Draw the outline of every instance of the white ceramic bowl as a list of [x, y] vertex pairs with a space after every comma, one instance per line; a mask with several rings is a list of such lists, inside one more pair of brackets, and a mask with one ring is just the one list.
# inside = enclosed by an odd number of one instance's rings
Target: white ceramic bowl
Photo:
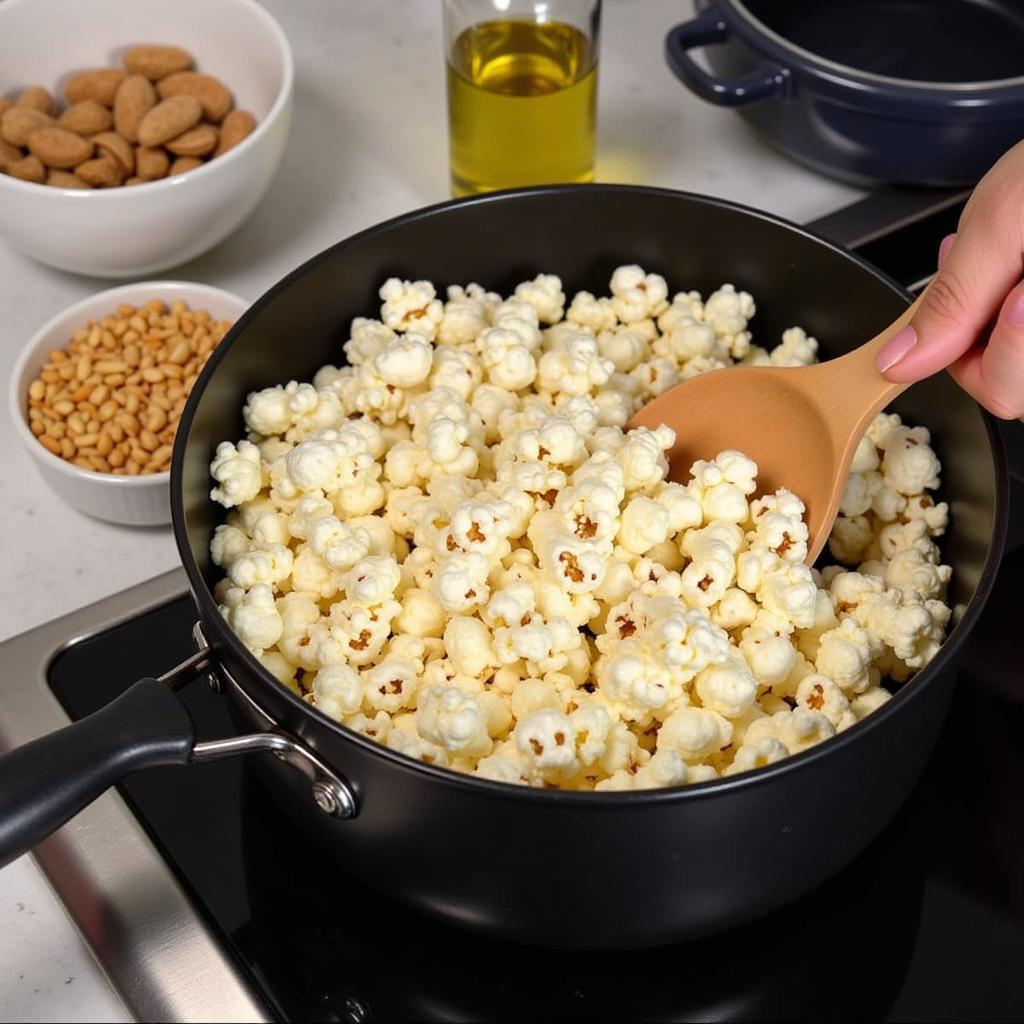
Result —
[[170, 522], [169, 472], [132, 477], [111, 475], [84, 470], [49, 452], [30, 431], [28, 424], [28, 387], [46, 362], [48, 351], [66, 346], [77, 328], [113, 312], [122, 302], [137, 306], [157, 297], [168, 304], [180, 299], [191, 307], [209, 311], [214, 318], [236, 321], [250, 304], [241, 298], [218, 288], [189, 282], [155, 281], [127, 285], [103, 291], [71, 306], [47, 322], [27, 344], [15, 365], [9, 385], [9, 410], [14, 429], [44, 480], [58, 496], [80, 511], [104, 520], [134, 526], [162, 525]]
[[133, 43], [165, 43], [183, 46], [194, 56], [198, 68], [220, 77], [234, 94], [236, 107], [252, 111], [258, 122], [256, 130], [233, 150], [186, 174], [136, 186], [87, 191], [30, 184], [0, 173], [0, 233], [9, 243], [39, 261], [64, 270], [100, 277], [137, 277], [177, 265], [211, 248], [236, 229], [258, 204], [280, 163], [289, 127], [293, 92], [293, 59], [282, 29], [256, 0], [14, 0], [0, 2], [0, 96], [15, 97], [22, 87], [42, 83], [57, 97], [73, 72], [96, 66], [120, 66], [120, 54]]

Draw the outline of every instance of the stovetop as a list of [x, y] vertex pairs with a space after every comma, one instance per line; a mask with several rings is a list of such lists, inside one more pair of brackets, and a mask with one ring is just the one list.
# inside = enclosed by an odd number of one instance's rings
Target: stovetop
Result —
[[[795, 905], [750, 926], [708, 940], [652, 951], [595, 954], [529, 949], [465, 934], [398, 907], [350, 877], [298, 834], [242, 758], [193, 768], [158, 768], [129, 779], [38, 850], [39, 860], [134, 1014], [147, 1019], [410, 1020], [1020, 1020], [1024, 1012], [1024, 743], [1024, 679], [1015, 642], [1024, 584], [1023, 546], [1007, 556], [988, 607], [969, 644], [951, 714], [921, 785], [893, 823], [850, 868]], [[177, 663], [192, 653], [190, 637], [194, 614], [182, 573], [173, 573], [7, 644], [6, 655], [39, 659], [39, 693], [4, 697], [9, 715], [29, 706], [78, 718], [102, 706], [138, 678]], [[951, 201], [896, 234], [868, 225], [864, 216], [829, 218], [821, 229], [862, 246], [895, 277], [909, 283], [923, 276], [921, 230], [941, 237], [957, 213]], [[234, 734], [222, 699], [198, 682], [181, 692], [202, 740]], [[1018, 485], [1014, 535], [1024, 540], [1024, 427], [1005, 428]]]

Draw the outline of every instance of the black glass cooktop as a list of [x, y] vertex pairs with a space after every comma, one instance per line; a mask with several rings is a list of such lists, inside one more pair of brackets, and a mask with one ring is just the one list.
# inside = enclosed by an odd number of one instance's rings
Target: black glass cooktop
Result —
[[[959, 685], [939, 746], [916, 792], [891, 826], [841, 875], [788, 909], [742, 929], [715, 938], [653, 951], [579, 954], [517, 947], [461, 933], [393, 905], [323, 858], [271, 800], [243, 758], [198, 767], [154, 769], [126, 781], [119, 789], [199, 908], [275, 1016], [290, 1021], [678, 1020], [682, 1021], [825, 1020], [1024, 1020], [1024, 674], [1018, 648], [1024, 588], [1024, 546], [1007, 556], [994, 593], [966, 652]], [[192, 606], [183, 598], [69, 648], [52, 664], [50, 685], [73, 718], [93, 712], [155, 666], [170, 667], [191, 654]], [[223, 700], [197, 682], [181, 693], [203, 740], [234, 734]], [[922, 240], [914, 235], [901, 247], [868, 241], [871, 257], [908, 284], [921, 271]], [[1017, 481], [1011, 536], [1024, 539], [1024, 427], [1007, 427]], [[932, 224], [933, 244], [955, 221], [955, 210], [947, 210]]]

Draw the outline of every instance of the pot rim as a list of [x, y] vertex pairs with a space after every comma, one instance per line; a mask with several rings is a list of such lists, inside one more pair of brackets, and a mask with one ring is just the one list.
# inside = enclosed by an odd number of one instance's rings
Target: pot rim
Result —
[[705, 0], [704, 9], [720, 4], [726, 4], [777, 47], [802, 59], [816, 68], [833, 76], [840, 76], [860, 82], [908, 92], [945, 93], [955, 93], [957, 102], [970, 103], [977, 100], [976, 94], [983, 92], [1000, 92], [1010, 89], [1024, 87], [1024, 75], [1006, 79], [959, 83], [948, 83], [892, 77], [871, 72], [830, 60], [800, 46], [787, 39], [768, 26], [749, 10], [744, 0]]
[[[183, 469], [186, 449], [199, 401], [227, 351], [242, 335], [250, 320], [291, 284], [340, 249], [348, 249], [411, 221], [443, 215], [446, 210], [540, 196], [565, 195], [598, 191], [613, 195], [642, 194], [668, 201], [684, 200], [743, 214], [796, 233], [847, 258], [907, 301], [907, 292], [889, 276], [859, 256], [804, 227], [779, 216], [719, 197], [658, 187], [611, 184], [569, 184], [505, 190], [441, 202], [403, 213], [345, 238], [305, 261], [265, 292], [243, 314], [208, 359], [181, 414], [171, 465], [171, 510], [175, 543], [203, 622], [219, 645], [227, 647], [249, 674], [235, 682], [260, 709], [268, 710], [250, 685], [254, 679], [271, 688], [300, 715], [340, 740], [415, 776], [427, 776], [440, 783], [478, 795], [612, 809], [638, 804], [650, 805], [700, 799], [765, 784], [785, 774], [812, 768], [821, 760], [877, 728], [917, 696], [949, 665], [979, 616], [991, 592], [1004, 548], [1008, 517], [1008, 470], [1004, 446], [993, 417], [978, 406], [987, 431], [995, 476], [995, 504], [992, 529], [984, 562], [975, 590], [962, 615], [930, 664], [915, 674], [884, 705], [842, 733], [773, 764], [736, 775], [672, 788], [601, 792], [535, 788], [494, 781], [424, 763], [390, 749], [334, 721], [279, 683], [239, 641], [224, 619], [194, 557], [189, 542], [184, 504]], [[360, 778], [349, 777], [350, 784], [360, 788]]]

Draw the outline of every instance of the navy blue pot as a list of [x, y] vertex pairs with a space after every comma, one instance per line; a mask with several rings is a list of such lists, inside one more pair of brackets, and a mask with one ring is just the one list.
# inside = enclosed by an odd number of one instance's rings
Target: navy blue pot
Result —
[[[666, 39], [666, 57], [671, 69], [690, 90], [708, 102], [734, 108], [769, 141], [796, 160], [820, 172], [857, 185], [888, 183], [951, 187], [974, 184], [1001, 154], [1024, 137], [1024, 4], [995, 0], [984, 5], [970, 0], [697, 0], [698, 17], [671, 30]], [[692, 49], [705, 46], [708, 71], [693, 59]]]

